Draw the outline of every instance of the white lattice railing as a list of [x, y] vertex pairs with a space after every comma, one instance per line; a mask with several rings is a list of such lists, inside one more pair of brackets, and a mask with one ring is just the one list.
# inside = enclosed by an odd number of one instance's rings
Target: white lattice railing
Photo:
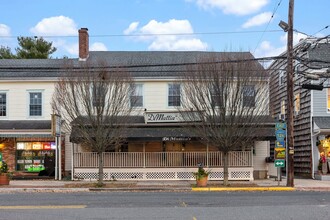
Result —
[[[138, 168], [140, 169], [132, 168], [104, 168], [104, 180], [120, 180], [135, 181], [156, 180], [160, 181], [173, 180], [194, 180], [193, 172], [196, 172], [196, 168]], [[253, 180], [253, 167], [230, 167], [228, 171], [229, 171], [229, 180]], [[73, 180], [98, 180], [98, 168], [75, 168], [73, 175]], [[209, 180], [223, 180], [224, 175], [223, 168], [211, 168], [210, 171]]]
[[[135, 168], [141, 167], [148, 168], [148, 167], [152, 168], [159, 167], [157, 168], [176, 167], [196, 167], [198, 163], [202, 163], [208, 167], [223, 167], [222, 156], [223, 156], [222, 152], [209, 152], [208, 154], [205, 152], [145, 152], [147, 153], [139, 152], [107, 152], [102, 154], [104, 162], [104, 168]], [[81, 153], [74, 153], [74, 168], [92, 168], [98, 167], [98, 154], [93, 152], [85, 152]], [[234, 151], [229, 153], [229, 167], [252, 167], [252, 151]]]

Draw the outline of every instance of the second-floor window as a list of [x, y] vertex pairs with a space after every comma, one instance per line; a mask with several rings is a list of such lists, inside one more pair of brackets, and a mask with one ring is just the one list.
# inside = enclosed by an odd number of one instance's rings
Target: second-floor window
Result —
[[223, 97], [222, 95], [223, 91], [219, 88], [214, 87], [214, 88], [210, 90], [211, 102], [213, 107], [218, 107], [223, 106]]
[[0, 92], [0, 117], [3, 116], [7, 116], [7, 106], [6, 106], [7, 104], [6, 93], [4, 93]]
[[173, 84], [169, 84], [168, 91], [168, 106], [171, 107], [181, 106], [181, 88], [180, 84], [176, 83], [171, 83]]
[[285, 100], [281, 100], [281, 103], [280, 114], [285, 115], [286, 111], [286, 107]]
[[296, 116], [297, 114], [298, 116], [300, 109], [300, 93], [296, 93], [298, 94], [295, 94], [294, 107], [295, 112], [294, 110]]
[[130, 97], [130, 101], [131, 107], [143, 107], [143, 85], [141, 84], [135, 84], [134, 87], [133, 91]]
[[327, 112], [330, 113], [330, 88], [328, 88], [327, 91]]
[[30, 92], [29, 95], [29, 116], [42, 116], [42, 93], [40, 92]]
[[254, 107], [255, 105], [255, 87], [252, 85], [247, 85], [249, 86], [244, 86], [243, 89], [243, 107]]
[[279, 74], [279, 86], [280, 86], [284, 85], [285, 79], [285, 75], [284, 71], [280, 71]]
[[92, 101], [93, 107], [104, 107], [105, 103], [105, 97], [107, 93], [105, 86], [103, 83], [95, 83], [92, 88]]

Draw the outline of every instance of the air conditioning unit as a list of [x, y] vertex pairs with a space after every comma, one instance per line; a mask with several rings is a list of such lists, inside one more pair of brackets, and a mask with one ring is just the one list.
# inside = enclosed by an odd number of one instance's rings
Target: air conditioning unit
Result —
[[281, 112], [278, 116], [278, 120], [281, 121], [285, 121], [285, 114], [281, 114]]

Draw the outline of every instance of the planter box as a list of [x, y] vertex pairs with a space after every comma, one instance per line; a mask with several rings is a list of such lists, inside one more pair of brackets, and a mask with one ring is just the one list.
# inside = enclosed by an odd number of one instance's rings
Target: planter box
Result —
[[0, 185], [9, 185], [10, 178], [5, 174], [4, 175], [0, 175]]

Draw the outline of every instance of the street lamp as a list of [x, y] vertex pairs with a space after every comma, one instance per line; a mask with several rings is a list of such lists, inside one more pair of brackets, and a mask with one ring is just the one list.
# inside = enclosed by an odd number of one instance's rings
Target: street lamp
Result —
[[287, 162], [287, 186], [294, 187], [294, 131], [293, 133], [294, 127], [293, 112], [294, 108], [293, 103], [294, 90], [293, 85], [294, 87], [293, 75], [294, 71], [293, 64], [293, 18], [294, 0], [289, 0], [288, 24], [283, 21], [280, 22], [279, 25], [284, 31], [288, 33], [287, 44], [287, 155], [288, 153]]

